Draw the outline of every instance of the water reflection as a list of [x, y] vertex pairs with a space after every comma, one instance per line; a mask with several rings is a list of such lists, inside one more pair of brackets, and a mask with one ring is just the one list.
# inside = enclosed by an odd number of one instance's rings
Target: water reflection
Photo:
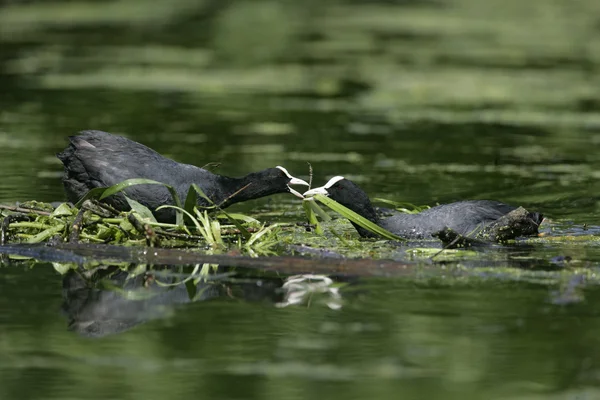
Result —
[[273, 278], [251, 279], [236, 281], [231, 279], [210, 277], [199, 278], [183, 283], [180, 275], [171, 273], [167, 269], [134, 275], [117, 267], [105, 266], [90, 271], [71, 270], [63, 277], [63, 309], [69, 321], [69, 329], [85, 336], [100, 337], [120, 333], [151, 320], [170, 316], [178, 306], [192, 302], [201, 302], [223, 297], [248, 301], [266, 301], [273, 303], [280, 300], [282, 296], [281, 290], [282, 278]]
[[[20, 292], [20, 308], [11, 308], [2, 316], [3, 326], [9, 328], [0, 347], [3, 388], [30, 379], [33, 372], [54, 384], [50, 392], [69, 393], [72, 398], [85, 398], [90, 383], [104, 387], [99, 393], [125, 395], [118, 387], [129, 384], [149, 391], [147, 398], [160, 398], [161, 389], [182, 395], [199, 389], [217, 399], [239, 395], [240, 386], [254, 398], [263, 398], [276, 387], [308, 395], [315, 390], [337, 398], [354, 398], [377, 392], [384, 397], [444, 398], [450, 390], [459, 398], [566, 398], [587, 392], [593, 399], [598, 389], [597, 335], [598, 313], [594, 305], [600, 293], [596, 284], [577, 287], [586, 300], [559, 304], [553, 301], [554, 292], [541, 281], [514, 280], [504, 282], [492, 279], [474, 282], [438, 278], [406, 279], [365, 279], [340, 289], [345, 304], [341, 310], [332, 310], [323, 299], [280, 308], [282, 280], [278, 278], [260, 278], [267, 288], [256, 285], [259, 280], [234, 281], [231, 276], [221, 276], [225, 283], [209, 282], [201, 300], [190, 303], [186, 288], [182, 292], [159, 289], [153, 298], [135, 298], [145, 289], [143, 275], [127, 281], [120, 270], [108, 278], [121, 289], [101, 285], [102, 274], [116, 271], [104, 270], [93, 283], [73, 273], [63, 278], [64, 296], [54, 299], [49, 290], [58, 291], [47, 265], [38, 265], [34, 274], [13, 267], [10, 281], [4, 273], [0, 279], [0, 290], [10, 296]], [[74, 319], [73, 329], [85, 335], [106, 335], [98, 340], [81, 339], [65, 329], [65, 321], [57, 312], [60, 304]], [[40, 276], [47, 278], [47, 288], [22, 291]], [[564, 293], [571, 299], [570, 288], [582, 284], [582, 278], [564, 282]], [[151, 283], [148, 287], [151, 292], [157, 287]], [[77, 379], [86, 375], [85, 384]]]
[[340, 286], [327, 276], [314, 274], [291, 276], [287, 278], [269, 277], [234, 277], [237, 273], [224, 271], [217, 275], [208, 275], [192, 279], [188, 274], [176, 273], [174, 268], [165, 268], [134, 274], [115, 266], [102, 266], [89, 271], [81, 270], [69, 270], [63, 278], [63, 302], [62, 309], [68, 320], [68, 328], [83, 336], [100, 337], [122, 333], [152, 320], [171, 317], [176, 310], [186, 303], [201, 302], [223, 298], [239, 301], [256, 302], [282, 307], [324, 304], [331, 309], [340, 309], [342, 305]]

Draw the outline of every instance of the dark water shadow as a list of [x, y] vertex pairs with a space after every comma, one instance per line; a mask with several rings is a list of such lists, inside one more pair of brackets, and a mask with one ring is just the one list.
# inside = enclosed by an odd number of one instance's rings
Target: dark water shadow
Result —
[[227, 298], [240, 300], [273, 303], [282, 299], [282, 295], [278, 290], [282, 285], [282, 278], [229, 279], [225, 273], [220, 279], [207, 277], [194, 284], [192, 280], [182, 285], [179, 276], [171, 269], [140, 274], [135, 276], [114, 266], [106, 266], [92, 271], [71, 270], [63, 277], [63, 301], [62, 310], [68, 319], [68, 328], [82, 336], [93, 337], [102, 337], [127, 331], [141, 324], [154, 320], [168, 317], [177, 307], [187, 303], [200, 302], [221, 298]]

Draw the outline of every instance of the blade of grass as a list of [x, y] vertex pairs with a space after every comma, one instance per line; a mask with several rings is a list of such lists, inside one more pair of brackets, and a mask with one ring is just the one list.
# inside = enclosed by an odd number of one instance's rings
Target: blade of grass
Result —
[[[182, 210], [182, 205], [177, 193], [173, 187], [167, 184], [149, 179], [137, 178], [132, 179], [129, 179], [108, 187], [95, 188], [90, 191], [76, 203], [75, 207], [80, 208], [84, 201], [91, 198], [101, 200], [109, 196], [113, 195], [122, 191], [128, 187], [143, 184], [155, 184], [164, 186], [168, 189], [172, 197], [174, 204]], [[183, 225], [183, 215], [178, 210], [177, 215], [177, 225]]]
[[228, 219], [240, 232], [244, 239], [248, 240], [251, 236], [250, 232], [235, 218], [234, 218], [229, 214], [223, 210], [220, 210]]
[[208, 241], [208, 239], [204, 232], [203, 228], [202, 227], [196, 218], [194, 218], [192, 214], [188, 213], [187, 211], [182, 208], [176, 206], [170, 205], [164, 205], [157, 208], [157, 210], [158, 210], [166, 208], [171, 208], [175, 209], [179, 211], [183, 214], [187, 215], [194, 224], [197, 230], [204, 238], [204, 239]]
[[316, 216], [316, 214], [312, 206], [312, 204], [315, 202], [311, 200], [305, 200], [302, 205], [306, 214], [309, 224], [314, 225], [315, 227], [315, 231], [318, 235], [322, 235], [323, 234], [323, 230]]
[[429, 206], [418, 206], [411, 203], [405, 202], [398, 202], [390, 200], [379, 198], [374, 198], [372, 202], [376, 202], [390, 205], [391, 206], [398, 211], [410, 214], [415, 214], [430, 208]]
[[256, 219], [250, 216], [244, 215], [246, 214], [236, 213], [227, 213], [223, 212], [222, 214], [217, 214], [217, 218], [225, 218], [238, 220], [242, 221], [246, 223], [251, 223], [260, 224], [260, 222]]
[[65, 229], [65, 225], [61, 224], [47, 229], [39, 233], [32, 237], [27, 240], [27, 243], [33, 244], [34, 243], [38, 243], [50, 238], [51, 237], [56, 234], [63, 231]]
[[184, 209], [190, 213], [193, 213], [193, 209], [197, 206], [197, 202], [198, 196], [204, 199], [211, 206], [202, 206], [201, 209], [208, 209], [219, 208], [214, 203], [203, 191], [197, 184], [193, 183], [188, 190], [185, 202]]
[[197, 202], [197, 194], [196, 190], [192, 190], [194, 185], [192, 185], [188, 191], [184, 205], [184, 210], [191, 214], [192, 214], [195, 206], [196, 206]]
[[377, 225], [337, 202], [329, 197], [320, 194], [316, 194], [314, 198], [344, 217], [364, 228], [389, 240], [405, 241], [405, 239], [392, 233]]
[[207, 211], [205, 209], [204, 213], [196, 208], [195, 207], [194, 211], [196, 215], [196, 219], [201, 223], [203, 231], [207, 234], [205, 235], [207, 242], [211, 245], [215, 245], [216, 241], [212, 231], [211, 224]]
[[[245, 240], [247, 240], [252, 236], [245, 227], [229, 214], [223, 210], [218, 206], [213, 206], [216, 208], [227, 217], [232, 224], [238, 229]], [[215, 205], [206, 195], [196, 184], [192, 184], [190, 188], [193, 188], [195, 193], [210, 203], [208, 204]], [[188, 193], [188, 197], [186, 200], [186, 208], [188, 205], [188, 200], [192, 191], [191, 189]], [[194, 195], [194, 204], [195, 206], [196, 199]]]
[[263, 227], [257, 232], [253, 234], [246, 244], [248, 248], [252, 247], [257, 241], [259, 239], [266, 234], [269, 233], [276, 228], [279, 227], [279, 224], [274, 224], [267, 227]]
[[[202, 198], [206, 200], [210, 205], [214, 205], [214, 203], [203, 191], [197, 184], [193, 183], [190, 187], [194, 189], [194, 192]], [[189, 192], [188, 190], [188, 194], [189, 196]]]
[[317, 203], [313, 201], [309, 201], [310, 205], [310, 206], [315, 213], [324, 221], [329, 221], [331, 220], [331, 216], [324, 211]]
[[157, 221], [152, 213], [147, 207], [140, 203], [126, 196], [125, 197], [125, 198], [132, 210], [139, 214], [142, 218], [156, 223]]
[[224, 243], [221, 236], [221, 226], [218, 220], [212, 220], [210, 222], [212, 233], [216, 243], [224, 246]]
[[62, 203], [51, 213], [50, 217], [57, 217], [73, 215], [73, 208], [66, 203]]

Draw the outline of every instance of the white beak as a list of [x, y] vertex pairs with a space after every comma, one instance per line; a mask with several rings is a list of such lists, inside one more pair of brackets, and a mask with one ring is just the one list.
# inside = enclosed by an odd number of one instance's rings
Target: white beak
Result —
[[301, 179], [293, 177], [291, 177], [291, 179], [289, 183], [289, 185], [303, 185], [309, 187], [310, 185], [305, 181]]
[[328, 196], [328, 193], [324, 185], [321, 187], [313, 188], [313, 189], [306, 191], [303, 195], [304, 197], [308, 197], [313, 196], [317, 194], [321, 194], [327, 196]]
[[290, 193], [302, 199], [304, 199], [304, 196], [299, 192], [292, 188], [288, 185], [288, 189]]
[[279, 166], [275, 167], [277, 168], [284, 172], [289, 179], [290, 177], [290, 181], [287, 186], [290, 193], [304, 200], [304, 196], [299, 192], [291, 188], [290, 185], [303, 185], [309, 187], [310, 185], [305, 181], [301, 179], [293, 177], [284, 167]]
[[290, 185], [301, 185], [310, 186], [308, 183], [303, 180], [298, 178], [292, 177], [290, 181], [287, 186], [290, 193], [302, 199], [304, 199], [304, 197], [301, 193], [290, 187]]

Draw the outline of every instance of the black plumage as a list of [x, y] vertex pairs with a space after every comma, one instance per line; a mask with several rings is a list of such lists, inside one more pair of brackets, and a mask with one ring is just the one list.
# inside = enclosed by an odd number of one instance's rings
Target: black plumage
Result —
[[[279, 193], [291, 193], [301, 197], [299, 193], [290, 188], [289, 184], [300, 184], [308, 186], [306, 182], [293, 177], [282, 167], [270, 168], [238, 178], [222, 176], [192, 165], [179, 163], [163, 156], [144, 145], [120, 136], [101, 131], [87, 130], [76, 136], [71, 136], [69, 146], [56, 156], [64, 163], [63, 185], [69, 201], [75, 203], [90, 190], [99, 187], [108, 187], [128, 179], [137, 178], [150, 179], [170, 185], [176, 190], [183, 205], [191, 183], [196, 183], [213, 203], [226, 207], [235, 203]], [[172, 208], [155, 211], [160, 205], [173, 204], [172, 196], [163, 185], [142, 184], [129, 187], [123, 191], [130, 198], [144, 205], [153, 211], [158, 221], [165, 222], [174, 222], [175, 212]], [[119, 210], [129, 210], [130, 208], [123, 194], [119, 193], [102, 200]], [[198, 206], [208, 206], [209, 202], [198, 196]]]
[[[388, 216], [384, 218], [373, 206], [367, 194], [358, 185], [347, 179], [339, 176], [333, 178], [324, 186], [310, 190], [303, 194], [307, 197], [318, 193], [326, 195], [372, 222], [397, 235], [409, 239], [418, 239], [429, 238], [448, 228], [463, 236], [474, 237], [501, 218], [506, 216], [519, 208], [498, 201], [484, 200], [468, 200], [436, 206], [416, 214], [410, 214], [392, 210], [386, 210]], [[536, 212], [526, 212], [518, 223], [511, 222], [511, 225], [519, 227], [495, 236], [504, 240], [520, 236], [537, 234], [539, 225], [543, 219], [543, 215]], [[362, 237], [372, 237], [372, 233], [357, 225], [353, 224]]]

